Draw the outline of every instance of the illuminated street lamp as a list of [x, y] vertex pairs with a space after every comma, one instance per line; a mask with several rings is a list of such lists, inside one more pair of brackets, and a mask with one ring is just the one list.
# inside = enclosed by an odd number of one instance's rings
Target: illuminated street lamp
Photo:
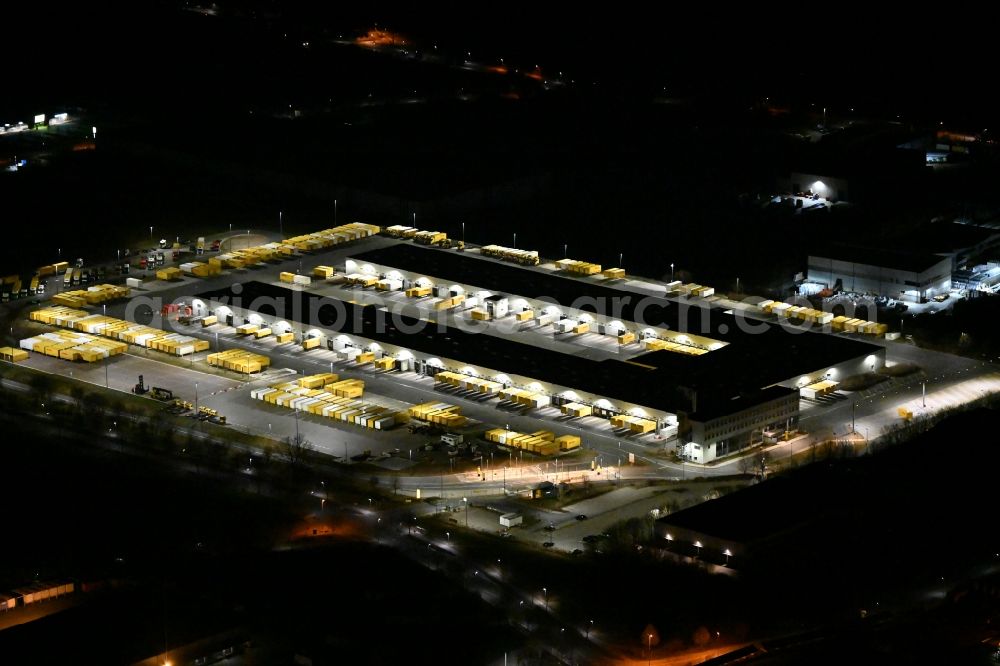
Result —
[[700, 541], [695, 541], [694, 544], [697, 550], [697, 556], [700, 556], [700, 551], [702, 547], [702, 545]]
[[729, 548], [725, 549], [723, 553], [726, 558], [726, 564], [728, 567], [730, 557], [733, 556]]
[[675, 281], [674, 280], [674, 263], [672, 263], [670, 264], [671, 270], [671, 282]]
[[150, 238], [152, 241], [153, 235], [153, 231], [154, 227], [152, 226], [149, 227], [150, 231]]
[[547, 592], [547, 588], [543, 586], [544, 603], [546, 611], [548, 609]]
[[465, 526], [468, 527], [468, 501], [466, 497], [463, 497], [462, 500], [465, 504]]

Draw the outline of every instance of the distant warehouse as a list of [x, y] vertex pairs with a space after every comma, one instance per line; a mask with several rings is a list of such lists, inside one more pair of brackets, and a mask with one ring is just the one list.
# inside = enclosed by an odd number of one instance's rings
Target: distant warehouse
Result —
[[[764, 431], [794, 425], [798, 417], [798, 387], [824, 380], [836, 380], [884, 363], [884, 348], [857, 341], [811, 333], [790, 333], [778, 327], [760, 324], [754, 333], [739, 330], [735, 317], [717, 310], [709, 311], [690, 336], [714, 340], [700, 355], [666, 350], [640, 351], [634, 356], [597, 359], [522, 342], [522, 334], [492, 335], [485, 323], [471, 322], [459, 329], [439, 319], [436, 323], [311, 293], [258, 282], [199, 294], [193, 302], [196, 315], [211, 315], [233, 327], [248, 323], [293, 332], [306, 348], [325, 348], [351, 358], [363, 357], [383, 362], [385, 367], [453, 380], [456, 375], [481, 379], [477, 391], [516, 396], [537, 408], [557, 408], [568, 414], [584, 413], [609, 420], [611, 426], [642, 434], [677, 427], [681, 453], [696, 462], [707, 462], [746, 447]], [[659, 298], [652, 311], [664, 329], [676, 325], [680, 306]], [[418, 283], [415, 275], [402, 271], [396, 278], [405, 290]], [[469, 259], [485, 268], [476, 277], [487, 281], [494, 265], [483, 260]], [[629, 332], [637, 326], [623, 317], [614, 324]], [[533, 279], [524, 284], [506, 286], [530, 289]], [[575, 288], [572, 279], [554, 278]], [[446, 251], [420, 250], [446, 256]], [[458, 285], [444, 281], [445, 289]]]
[[832, 246], [821, 253], [808, 256], [808, 280], [836, 290], [875, 294], [913, 302], [923, 302], [940, 294], [947, 294], [952, 288], [953, 260], [951, 256], [877, 249], [849, 246]]

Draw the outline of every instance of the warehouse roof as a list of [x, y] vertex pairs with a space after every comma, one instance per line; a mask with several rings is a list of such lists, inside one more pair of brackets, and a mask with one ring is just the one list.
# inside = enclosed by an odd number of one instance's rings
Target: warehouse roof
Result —
[[696, 302], [683, 304], [652, 296], [603, 285], [597, 281], [565, 277], [555, 272], [526, 268], [467, 253], [424, 247], [404, 242], [362, 252], [351, 257], [356, 261], [372, 263], [451, 282], [475, 286], [489, 291], [551, 301], [561, 306], [615, 317], [647, 326], [664, 327], [680, 332], [727, 340], [739, 334], [729, 317], [705, 304]]
[[697, 358], [668, 352], [653, 352], [629, 361], [610, 359], [598, 361], [520, 342], [514, 339], [447, 327], [441, 321], [431, 325], [414, 317], [392, 314], [374, 305], [365, 306], [284, 287], [253, 281], [197, 295], [201, 298], [256, 311], [260, 314], [359, 336], [434, 356], [446, 357], [506, 373], [516, 374], [672, 413], [690, 410], [692, 389], [698, 392], [698, 418], [708, 418], [742, 409], [775, 397], [782, 388], [763, 392], [761, 388], [822, 367], [870, 353], [878, 347], [841, 338], [808, 333], [793, 335], [770, 326], [759, 338], [772, 351], [767, 354], [734, 344]]
[[831, 259], [916, 273], [920, 273], [949, 258], [925, 252], [914, 252], [839, 244], [831, 244], [810, 254], [810, 258], [825, 259]]
[[[735, 493], [690, 507], [661, 518], [657, 522], [662, 526], [683, 528], [705, 535], [744, 544], [758, 542], [801, 525], [814, 517], [816, 506], [812, 501], [803, 501], [803, 496], [811, 500], [815, 493], [811, 491], [809, 485], [801, 483], [799, 478], [774, 477], [766, 482], [754, 485]], [[788, 501], [788, 497], [796, 497], [795, 501]]]

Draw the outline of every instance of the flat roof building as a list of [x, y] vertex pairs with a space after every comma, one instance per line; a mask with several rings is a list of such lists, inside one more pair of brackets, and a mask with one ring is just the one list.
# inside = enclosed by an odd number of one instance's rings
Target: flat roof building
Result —
[[867, 247], [843, 245], [834, 245], [808, 257], [808, 280], [824, 285], [835, 290], [875, 294], [913, 302], [921, 302], [940, 294], [946, 294], [951, 290], [953, 262], [952, 257], [927, 253], [877, 249]]
[[[753, 432], [798, 420], [798, 387], [805, 382], [862, 371], [873, 361], [881, 366], [884, 349], [864, 342], [806, 332], [793, 332], [757, 321], [750, 330], [733, 316], [720, 310], [636, 294], [543, 271], [522, 269], [449, 251], [400, 244], [353, 256], [354, 269], [384, 279], [399, 280], [405, 289], [414, 284], [432, 285], [445, 293], [478, 291], [482, 303], [497, 303], [501, 290], [509, 301], [511, 318], [524, 306], [514, 294], [537, 296], [569, 318], [590, 312], [614, 333], [641, 329], [630, 317], [656, 322], [656, 335], [683, 335], [676, 327], [688, 327], [688, 343], [703, 352], [695, 354], [661, 350], [604, 358], [590, 358], [524, 342], [528, 337], [515, 332], [498, 336], [483, 322], [463, 321], [461, 327], [448, 325], [441, 316], [434, 322], [373, 305], [363, 306], [337, 298], [260, 282], [250, 282], [200, 294], [194, 304], [196, 315], [214, 314], [229, 325], [266, 322], [275, 331], [293, 330], [301, 337], [319, 337], [326, 348], [341, 354], [352, 348], [397, 358], [399, 368], [433, 376], [444, 369], [535, 392], [540, 406], [582, 402], [593, 407], [593, 415], [605, 418], [626, 415], [655, 422], [656, 431], [677, 425], [682, 452], [695, 462], [706, 462], [746, 447]], [[599, 315], [606, 298], [622, 306], [615, 318]], [[420, 269], [393, 268], [383, 262], [391, 261]]]

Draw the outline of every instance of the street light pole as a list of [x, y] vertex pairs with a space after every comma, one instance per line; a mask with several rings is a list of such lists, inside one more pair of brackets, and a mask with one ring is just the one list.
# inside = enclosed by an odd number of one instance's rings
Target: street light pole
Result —
[[283, 240], [283, 211], [279, 211], [279, 234], [282, 238]]
[[670, 264], [671, 270], [671, 282], [675, 281], [674, 280], [674, 263], [672, 263]]
[[195, 394], [195, 413], [197, 417], [198, 411], [198, 405], [199, 401], [198, 396], [198, 382], [194, 382]]
[[338, 209], [338, 202], [336, 198], [334, 201], [335, 222], [335, 226], [337, 225]]

